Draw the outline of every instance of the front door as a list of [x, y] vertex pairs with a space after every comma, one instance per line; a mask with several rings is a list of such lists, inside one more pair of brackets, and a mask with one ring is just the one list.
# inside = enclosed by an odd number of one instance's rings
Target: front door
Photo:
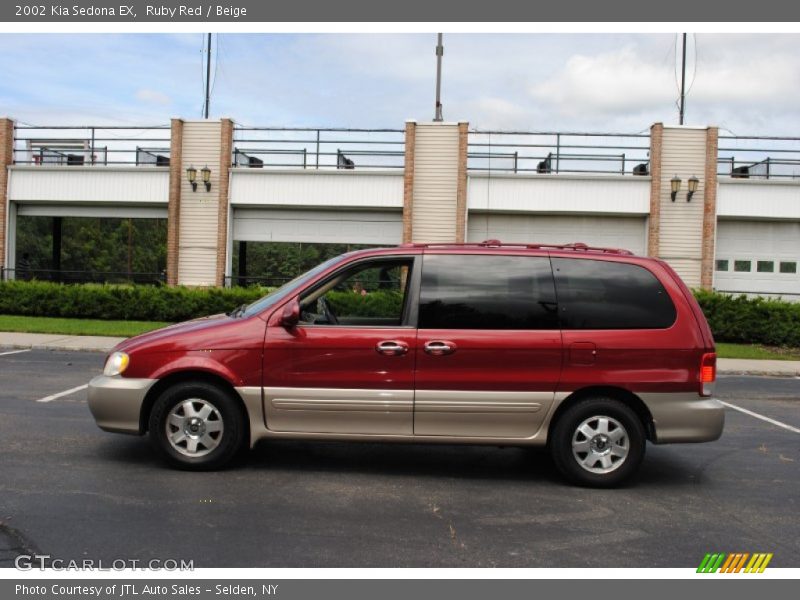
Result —
[[414, 435], [490, 438], [529, 438], [537, 433], [553, 401], [562, 366], [562, 344], [551, 265], [548, 256], [440, 254], [426, 252], [424, 256], [419, 304], [419, 328], [417, 350]]
[[413, 430], [413, 372], [416, 344], [416, 330], [411, 323], [409, 300], [415, 272], [415, 257], [392, 256], [366, 259], [344, 266], [320, 283], [300, 294], [301, 318], [297, 326], [288, 329], [277, 324], [268, 326], [264, 355], [263, 384], [267, 427], [272, 431], [293, 432], [393, 435], [411, 435]]

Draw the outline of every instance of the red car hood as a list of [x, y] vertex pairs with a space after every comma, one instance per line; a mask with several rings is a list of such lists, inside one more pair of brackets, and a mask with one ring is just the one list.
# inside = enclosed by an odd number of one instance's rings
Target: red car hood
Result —
[[175, 324], [153, 331], [129, 338], [117, 345], [113, 350], [128, 352], [144, 349], [148, 345], [154, 350], [171, 350], [208, 349], [211, 342], [213, 348], [223, 348], [227, 346], [226, 331], [232, 324], [241, 323], [244, 319], [236, 319], [222, 313]]

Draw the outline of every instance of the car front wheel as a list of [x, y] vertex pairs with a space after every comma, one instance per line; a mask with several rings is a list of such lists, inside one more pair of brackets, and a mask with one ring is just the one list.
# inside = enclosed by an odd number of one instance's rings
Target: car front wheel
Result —
[[221, 468], [228, 464], [243, 445], [245, 436], [245, 421], [241, 408], [228, 392], [206, 382], [184, 382], [166, 389], [155, 402], [149, 418], [149, 434], [155, 446], [170, 465], [186, 470], [211, 470]]
[[644, 457], [646, 441], [645, 431], [640, 419], [630, 407], [616, 399], [599, 397], [583, 400], [567, 409], [560, 417], [551, 432], [550, 447], [555, 464], [566, 478], [577, 484], [594, 487], [611, 487], [621, 484], [635, 473]]

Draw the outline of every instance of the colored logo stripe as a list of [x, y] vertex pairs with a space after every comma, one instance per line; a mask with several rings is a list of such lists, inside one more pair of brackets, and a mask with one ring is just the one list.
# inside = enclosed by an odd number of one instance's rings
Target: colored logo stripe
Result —
[[696, 572], [701, 573], [712, 573], [716, 572], [725, 573], [738, 573], [742, 571], [745, 573], [763, 573], [773, 556], [773, 553], [733, 553], [729, 554], [723, 553], [707, 553], [698, 567]]

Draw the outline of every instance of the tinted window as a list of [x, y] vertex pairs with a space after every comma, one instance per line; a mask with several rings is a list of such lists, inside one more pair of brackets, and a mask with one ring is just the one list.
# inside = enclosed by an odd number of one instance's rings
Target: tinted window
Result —
[[544, 257], [453, 255], [425, 255], [423, 265], [419, 312], [419, 328], [424, 329], [482, 329], [487, 330], [520, 329], [556, 329], [558, 325], [553, 279], [549, 260]]
[[654, 275], [645, 268], [635, 265], [608, 261], [575, 259], [552, 259], [563, 329], [630, 329], [663, 328], [671, 326], [676, 317], [676, 310], [668, 294]]

